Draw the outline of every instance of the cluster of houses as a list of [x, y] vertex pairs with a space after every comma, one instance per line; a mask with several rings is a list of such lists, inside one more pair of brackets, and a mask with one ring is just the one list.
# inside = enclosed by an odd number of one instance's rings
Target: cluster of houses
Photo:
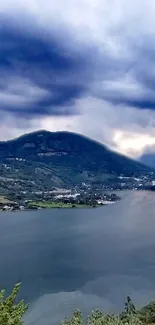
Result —
[[19, 204], [15, 202], [10, 202], [12, 203], [0, 203], [0, 211], [21, 211], [25, 209], [25, 207], [21, 205], [19, 205]]

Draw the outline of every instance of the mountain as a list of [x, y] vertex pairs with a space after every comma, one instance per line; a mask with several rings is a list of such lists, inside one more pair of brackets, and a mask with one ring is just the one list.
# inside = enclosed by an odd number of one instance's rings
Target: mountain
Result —
[[147, 154], [143, 154], [140, 158], [139, 161], [144, 164], [150, 167], [155, 169], [155, 153], [145, 153]]
[[44, 130], [24, 135], [14, 140], [4, 142], [0, 142], [0, 188], [1, 192], [6, 190], [11, 191], [18, 191], [26, 189], [26, 191], [51, 189], [53, 187], [70, 187], [82, 184], [82, 182], [91, 183], [100, 183], [115, 182], [118, 176], [139, 176], [150, 172], [149, 168], [142, 164], [110, 150], [105, 146], [88, 138], [75, 133], [65, 132], [49, 132]]

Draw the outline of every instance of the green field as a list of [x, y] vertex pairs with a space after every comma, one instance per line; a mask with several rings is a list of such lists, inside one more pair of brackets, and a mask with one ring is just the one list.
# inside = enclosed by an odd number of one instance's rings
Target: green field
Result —
[[30, 208], [32, 207], [49, 208], [49, 209], [54, 208], [91, 208], [94, 206], [90, 205], [74, 204], [70, 203], [56, 202], [48, 202], [50, 201], [44, 202], [39, 202], [35, 201], [33, 202], [29, 202], [29, 206]]

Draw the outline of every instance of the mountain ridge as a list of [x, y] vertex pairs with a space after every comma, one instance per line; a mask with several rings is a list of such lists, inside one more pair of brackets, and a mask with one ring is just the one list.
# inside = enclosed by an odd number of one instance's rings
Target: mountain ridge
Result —
[[110, 152], [114, 153], [120, 156], [121, 157], [123, 157], [135, 162], [140, 163], [138, 164], [145, 166], [149, 166], [141, 160], [142, 159], [136, 160], [126, 155], [120, 153], [116, 151], [109, 148], [109, 147], [102, 143], [97, 140], [91, 138], [85, 135], [80, 134], [75, 132], [65, 131], [49, 131], [45, 129], [41, 129], [33, 132], [27, 133], [24, 134], [12, 139], [1, 141], [0, 140], [0, 145], [12, 143], [22, 140], [26, 139], [28, 137], [37, 135], [39, 136], [43, 136], [43, 134], [52, 135], [56, 135], [61, 134], [61, 135], [65, 134], [74, 136], [79, 137], [80, 137], [83, 139], [90, 141], [95, 144], [96, 144]]
[[101, 143], [79, 134], [65, 131], [56, 132], [52, 132], [44, 130], [40, 130], [32, 133], [25, 134], [15, 139], [6, 141], [0, 142], [0, 168], [1, 182], [4, 180], [9, 183], [9, 178], [18, 180], [20, 184], [19, 189], [25, 187], [21, 185], [22, 180], [26, 184], [34, 183], [34, 186], [26, 185], [30, 190], [47, 188], [48, 189], [55, 186], [60, 187], [67, 187], [78, 186], [84, 182], [92, 184], [95, 183], [105, 184], [111, 181], [116, 183], [116, 179], [121, 175], [129, 177], [138, 176], [151, 172], [150, 168], [134, 160], [113, 151]]
[[105, 148], [110, 151], [112, 151], [104, 144], [103, 144], [97, 140], [91, 138], [85, 135], [80, 134], [75, 132], [65, 131], [50, 131], [43, 129], [32, 132], [23, 134], [15, 138], [7, 140], [1, 141], [0, 140], [0, 144], [4, 144], [13, 142], [18, 141], [24, 139], [26, 139], [26, 137], [38, 135], [39, 136], [43, 136], [43, 134], [50, 135], [55, 135], [62, 134], [60, 135], [71, 134], [69, 135], [80, 137], [84, 139], [89, 140]]

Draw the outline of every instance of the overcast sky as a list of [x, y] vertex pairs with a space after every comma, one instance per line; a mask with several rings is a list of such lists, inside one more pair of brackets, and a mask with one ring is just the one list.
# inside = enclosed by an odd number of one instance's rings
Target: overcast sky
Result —
[[102, 142], [116, 150], [133, 157], [138, 157], [143, 151], [151, 151], [155, 146], [155, 20], [155, 0], [149, 0], [29, 0], [6, 0], [0, 2], [0, 140], [10, 139], [23, 133], [39, 129], [47, 129], [52, 131], [63, 130], [73, 131], [87, 135]]

